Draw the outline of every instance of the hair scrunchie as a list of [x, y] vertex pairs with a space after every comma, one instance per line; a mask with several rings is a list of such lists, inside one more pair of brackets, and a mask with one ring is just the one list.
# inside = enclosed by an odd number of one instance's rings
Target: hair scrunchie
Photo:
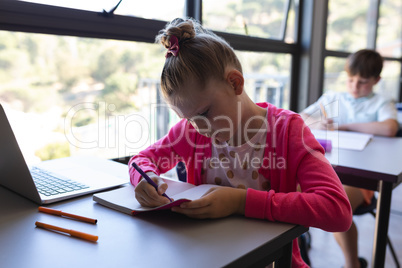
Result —
[[177, 55], [179, 51], [179, 44], [177, 36], [171, 35], [169, 39], [170, 45], [167, 52], [165, 56], [167, 58], [173, 55], [173, 56], [177, 56]]

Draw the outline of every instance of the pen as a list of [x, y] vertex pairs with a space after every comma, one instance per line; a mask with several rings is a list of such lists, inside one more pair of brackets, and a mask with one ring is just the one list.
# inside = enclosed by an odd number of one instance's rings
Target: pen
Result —
[[60, 216], [65, 217], [71, 218], [86, 222], [90, 223], [95, 224], [97, 223], [97, 219], [94, 219], [81, 216], [68, 213], [64, 212], [60, 210], [57, 210], [40, 206], [38, 209], [41, 212]]
[[[138, 166], [134, 161], [132, 164], [132, 165], [142, 176], [143, 178], [157, 190], [158, 188], [157, 184]], [[165, 193], [161, 195], [165, 197], [167, 198], [172, 202], [171, 198], [169, 198]]]
[[42, 228], [56, 231], [69, 234], [71, 236], [87, 240], [95, 242], [98, 240], [98, 236], [93, 235], [77, 231], [69, 229], [67, 229], [52, 225], [36, 221], [35, 224], [38, 227]]

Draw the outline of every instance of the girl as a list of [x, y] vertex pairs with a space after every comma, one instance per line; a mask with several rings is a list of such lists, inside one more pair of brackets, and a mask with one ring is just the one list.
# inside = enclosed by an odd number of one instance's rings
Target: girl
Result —
[[[214, 188], [200, 199], [172, 208], [174, 212], [181, 213], [194, 218], [218, 218], [236, 214], [240, 214], [249, 217], [317, 227], [329, 231], [346, 231], [350, 226], [352, 218], [350, 204], [339, 180], [331, 165], [324, 156], [324, 151], [298, 114], [275, 107], [268, 103], [254, 103], [244, 91], [244, 79], [241, 65], [232, 48], [222, 39], [192, 20], [174, 19], [155, 39], [167, 48], [166, 60], [161, 77], [161, 87], [165, 100], [176, 112], [183, 119], [172, 128], [166, 136], [132, 158], [129, 163], [131, 181], [135, 188], [136, 199], [144, 206], [158, 206], [170, 201], [162, 195], [168, 187], [158, 175], [172, 169], [180, 160], [185, 163], [188, 176], [187, 182], [197, 185], [206, 183], [224, 186]], [[307, 267], [300, 255], [296, 239], [293, 244], [292, 267]], [[134, 161], [159, 185], [156, 191], [130, 164]], [[297, 191], [298, 185], [302, 191]]]

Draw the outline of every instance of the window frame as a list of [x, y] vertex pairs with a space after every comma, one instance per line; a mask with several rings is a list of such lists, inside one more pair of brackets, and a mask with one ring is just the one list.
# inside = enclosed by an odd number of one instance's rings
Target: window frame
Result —
[[[148, 19], [118, 15], [106, 16], [102, 15], [102, 12], [95, 12], [62, 7], [12, 0], [0, 0], [0, 30], [15, 31], [48, 34], [75, 36], [82, 37], [111, 39], [155, 43], [155, 37], [162, 28], [166, 25], [166, 21]], [[249, 36], [227, 33], [225, 32], [213, 31], [218, 35], [228, 41], [235, 50], [241, 50], [259, 52], [282, 53], [289, 53], [292, 57], [292, 65], [290, 81], [290, 109], [297, 110], [297, 105], [295, 99], [297, 92], [298, 61], [300, 46], [297, 38], [295, 44], [290, 44], [280, 40], [267, 39]], [[202, 0], [186, 0], [185, 5], [185, 17], [192, 17], [202, 22]], [[300, 17], [298, 10], [296, 9], [297, 16]], [[297, 21], [296, 30], [299, 23]]]
[[[291, 54], [292, 64], [290, 75], [290, 110], [299, 111], [317, 99], [323, 92], [324, 74], [323, 70], [325, 57], [329, 56], [346, 58], [350, 53], [342, 51], [327, 50], [325, 46], [328, 8], [328, 1], [300, 0], [296, 12], [296, 41], [293, 45], [286, 43], [282, 40], [267, 39], [223, 32], [214, 32], [224, 38], [237, 50], [245, 50], [258, 52], [287, 53]], [[0, 30], [4, 30], [85, 37], [111, 39], [152, 43], [158, 31], [166, 25], [167, 21], [155, 20], [118, 15], [108, 16], [102, 16], [102, 12], [95, 12], [33, 3], [13, 0], [0, 0]], [[379, 11], [379, 0], [372, 0], [371, 7], [376, 17], [371, 19], [369, 24], [368, 47], [375, 49], [377, 35]], [[185, 0], [185, 16], [195, 18], [202, 22], [202, 0]], [[400, 75], [399, 98], [398, 102], [402, 102], [402, 78]], [[384, 57], [388, 61], [398, 61], [402, 64], [402, 58]]]
[[[367, 18], [367, 24], [368, 30], [366, 44], [366, 48], [375, 50], [377, 46], [379, 21], [380, 15], [380, 0], [370, 0], [368, 13], [372, 15]], [[348, 52], [339, 50], [332, 50], [326, 49], [326, 46], [324, 45], [324, 49], [322, 57], [322, 62], [324, 64], [326, 57], [344, 58], [345, 59], [352, 53]], [[385, 56], [382, 58], [386, 61], [398, 61], [401, 65], [399, 84], [399, 97], [398, 102], [402, 102], [402, 57], [398, 58]], [[321, 89], [319, 95], [323, 94], [324, 75], [323, 71], [321, 82]], [[323, 1], [326, 2], [326, 11], [328, 14], [329, 1]], [[327, 28], [327, 19], [326, 21], [321, 23], [325, 24], [325, 28]], [[323, 42], [325, 44], [326, 42], [326, 33]]]

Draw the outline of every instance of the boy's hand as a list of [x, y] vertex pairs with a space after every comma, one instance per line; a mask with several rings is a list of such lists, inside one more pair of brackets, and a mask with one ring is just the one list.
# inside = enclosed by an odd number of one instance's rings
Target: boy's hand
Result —
[[331, 119], [323, 119], [322, 121], [321, 119], [318, 129], [325, 130], [331, 130], [331, 131], [336, 129], [334, 123], [335, 122]]
[[204, 196], [199, 199], [189, 202], [182, 203], [179, 207], [173, 207], [172, 211], [184, 214], [190, 217], [202, 219], [207, 218], [219, 218], [228, 216], [234, 214], [244, 214], [245, 207], [246, 193], [247, 191], [243, 189], [239, 189], [228, 187], [217, 187], [209, 190]]
[[334, 123], [333, 119], [323, 119], [325, 118], [318, 120], [314, 120], [314, 122], [309, 122], [308, 127], [312, 129], [329, 130], [333, 130], [337, 129], [335, 124]]
[[152, 180], [158, 185], [158, 191], [150, 184], [144, 179], [139, 182], [135, 188], [135, 196], [137, 200], [142, 206], [151, 207], [155, 207], [170, 203], [169, 199], [161, 195], [167, 191], [168, 186], [161, 178], [154, 174], [147, 173]]

